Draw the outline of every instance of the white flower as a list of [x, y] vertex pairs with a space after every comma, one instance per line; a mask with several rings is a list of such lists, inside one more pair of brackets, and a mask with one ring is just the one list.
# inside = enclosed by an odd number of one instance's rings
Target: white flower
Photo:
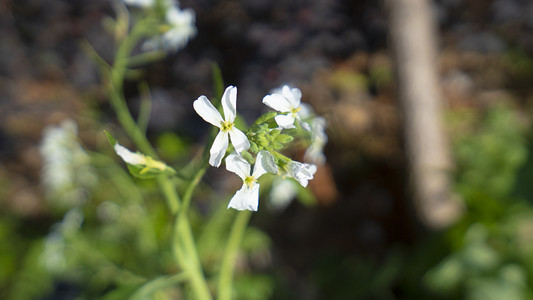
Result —
[[323, 117], [317, 117], [312, 121], [311, 132], [311, 142], [310, 146], [306, 150], [304, 156], [305, 161], [320, 165], [324, 164], [326, 159], [324, 154], [323, 149], [328, 140], [327, 135], [325, 131], [327, 122]]
[[192, 104], [195, 110], [204, 120], [221, 129], [216, 137], [210, 150], [210, 156], [209, 163], [215, 167], [219, 167], [228, 147], [228, 135], [236, 151], [239, 153], [249, 148], [250, 144], [245, 134], [234, 126], [234, 122], [236, 115], [236, 106], [237, 88], [233, 86], [230, 86], [226, 88], [221, 100], [224, 113], [224, 120], [218, 111], [205, 96], [201, 96]]
[[144, 50], [150, 50], [165, 49], [171, 51], [177, 51], [183, 48], [191, 38], [195, 36], [197, 32], [195, 25], [195, 15], [193, 10], [189, 9], [181, 10], [177, 5], [169, 5], [166, 9], [166, 24], [168, 27], [162, 35], [155, 36], [143, 43], [142, 48]]
[[54, 201], [52, 204], [61, 206], [66, 208], [75, 206], [84, 202], [88, 195], [87, 191], [95, 185], [97, 181], [97, 177], [90, 163], [90, 158], [81, 145], [77, 137], [77, 126], [75, 122], [71, 120], [65, 120], [58, 126], [47, 126], [43, 131], [43, 139], [40, 145], [39, 150], [43, 160], [42, 177], [41, 175], [42, 182], [46, 190], [47, 198]]
[[114, 147], [115, 152], [127, 163], [133, 165], [145, 165], [146, 163], [146, 158], [143, 154], [135, 153], [124, 147], [118, 143], [116, 143]]
[[308, 186], [308, 181], [312, 179], [317, 170], [316, 165], [297, 162], [296, 161], [292, 161], [287, 164], [286, 169], [288, 176], [293, 178], [297, 181], [304, 187]]
[[154, 159], [150, 157], [137, 152], [133, 152], [116, 142], [114, 146], [115, 151], [127, 164], [136, 166], [140, 168], [145, 168], [145, 171], [141, 171], [141, 174], [151, 169], [152, 170], [166, 171], [173, 172], [173, 169], [162, 162]]
[[123, 0], [124, 3], [129, 6], [133, 6], [145, 8], [152, 7], [155, 5], [156, 1], [154, 0]]
[[[272, 94], [265, 96], [262, 101], [265, 104], [275, 110], [286, 114], [275, 116], [276, 123], [282, 128], [286, 129], [295, 128], [294, 123], [296, 119], [304, 129], [309, 130], [310, 128], [308, 124], [301, 121], [301, 113], [306, 113], [307, 107], [302, 105], [301, 104], [301, 91], [297, 88], [291, 88], [286, 85], [279, 89], [274, 90]], [[303, 108], [305, 110], [300, 113]]]
[[243, 181], [243, 185], [241, 189], [237, 191], [228, 204], [228, 208], [233, 208], [237, 210], [246, 210], [257, 211], [259, 196], [259, 189], [260, 185], [257, 182], [258, 178], [267, 172], [276, 173], [278, 171], [272, 155], [267, 150], [262, 150], [257, 155], [254, 167], [253, 173], [250, 174], [251, 165], [242, 157], [236, 154], [230, 154], [226, 159], [226, 169], [238, 175]]
[[278, 210], [282, 210], [287, 207], [290, 202], [296, 197], [298, 189], [297, 184], [292, 180], [285, 179], [281, 177], [276, 177], [272, 183], [272, 187], [270, 193], [270, 199], [273, 207]]

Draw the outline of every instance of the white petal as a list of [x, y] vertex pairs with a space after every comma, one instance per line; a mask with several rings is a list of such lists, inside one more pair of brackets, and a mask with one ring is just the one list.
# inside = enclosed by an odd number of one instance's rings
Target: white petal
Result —
[[239, 189], [230, 201], [227, 208], [233, 208], [240, 211], [244, 210], [257, 211], [258, 207], [259, 193], [259, 184], [253, 184], [250, 190], [245, 184], [240, 190]]
[[299, 124], [302, 128], [308, 132], [311, 132], [312, 128], [311, 129], [311, 125], [310, 125], [306, 122], [299, 120]]
[[277, 111], [282, 112], [287, 112], [291, 111], [292, 107], [290, 101], [280, 94], [274, 93], [275, 94], [268, 95], [263, 98], [262, 102], [266, 105]]
[[300, 90], [297, 88], [291, 88], [288, 86], [283, 86], [282, 91], [283, 96], [288, 99], [289, 103], [291, 104], [292, 108], [296, 108], [300, 106], [301, 98], [302, 95]]
[[327, 122], [325, 118], [321, 117], [316, 117], [313, 122], [313, 139], [319, 140], [321, 142], [325, 144], [327, 141], [327, 135], [325, 131], [326, 130]]
[[314, 165], [310, 164], [305, 164], [298, 162], [292, 161], [288, 163], [287, 170], [289, 174], [289, 175], [299, 182], [304, 188], [308, 185], [308, 181], [313, 178], [314, 175], [317, 169], [318, 168]]
[[290, 180], [282, 179], [281, 177], [277, 177], [272, 184], [272, 188], [270, 192], [270, 198], [271, 202], [275, 209], [281, 210], [284, 209], [297, 194], [297, 184]]
[[295, 128], [294, 123], [295, 118], [291, 115], [293, 114], [289, 114], [287, 115], [279, 115], [275, 117], [276, 122], [280, 128], [288, 129]]
[[278, 169], [276, 164], [274, 158], [271, 153], [265, 150], [261, 150], [257, 155], [252, 176], [256, 179], [257, 179], [264, 174], [268, 172], [270, 172], [274, 174], [278, 174]]
[[133, 165], [141, 165], [146, 164], [146, 159], [143, 155], [136, 153], [132, 152], [128, 149], [122, 146], [118, 143], [116, 143], [114, 147], [115, 152], [127, 163]]
[[219, 167], [221, 163], [221, 161], [225, 154], [227, 150], [228, 146], [228, 134], [224, 132], [220, 131], [217, 135], [210, 150], [210, 157], [209, 161], [210, 165], [211, 165], [215, 167]]
[[232, 145], [233, 145], [237, 152], [241, 152], [250, 148], [250, 144], [246, 136], [243, 132], [238, 129], [234, 127], [233, 126], [229, 132], [229, 133]]
[[314, 144], [313, 144], [307, 148], [304, 155], [304, 161], [310, 162], [314, 164], [322, 165], [325, 163], [326, 159], [325, 155], [323, 153], [323, 149], [318, 147]]
[[221, 100], [224, 113], [224, 120], [233, 123], [234, 120], [236, 116], [236, 106], [237, 92], [237, 88], [233, 86], [228, 86], [225, 91], [223, 95]]
[[301, 117], [299, 118], [305, 119], [311, 117], [314, 113], [314, 111], [311, 105], [305, 103], [301, 103], [299, 107], [300, 107], [300, 112], [299, 110], [298, 115]]
[[250, 171], [251, 167], [249, 163], [243, 158], [239, 155], [235, 154], [229, 154], [225, 160], [226, 164], [226, 169], [236, 174], [244, 181], [246, 177], [250, 175]]
[[193, 106], [195, 110], [204, 120], [213, 125], [220, 128], [223, 121], [222, 117], [218, 111], [206, 97], [202, 95], [198, 99], [194, 101]]

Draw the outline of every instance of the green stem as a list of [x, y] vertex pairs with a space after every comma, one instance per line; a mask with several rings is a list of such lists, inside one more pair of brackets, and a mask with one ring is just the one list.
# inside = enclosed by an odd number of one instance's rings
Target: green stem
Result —
[[197, 299], [212, 299], [209, 289], [206, 284], [202, 270], [201, 265], [193, 235], [187, 216], [187, 212], [192, 198], [193, 193], [206, 171], [206, 166], [197, 169], [183, 196], [182, 207], [179, 213], [176, 217], [175, 224], [174, 251], [177, 259], [181, 261], [184, 251], [187, 258], [188, 259], [181, 264], [188, 269], [187, 270], [190, 274], [191, 285], [193, 286], [193, 290]]
[[[186, 215], [187, 209], [183, 209], [178, 213], [180, 199], [170, 178], [166, 176], [158, 176], [158, 182], [173, 215], [176, 215], [175, 228], [174, 252], [178, 263], [187, 273], [194, 293], [198, 300], [208, 300], [212, 299], [201, 267], [189, 222]], [[143, 35], [142, 24], [138, 23], [132, 30], [130, 35], [124, 38], [117, 51], [114, 65], [108, 74], [108, 92], [110, 96], [110, 101], [117, 114], [117, 118], [126, 132], [138, 147], [141, 152], [155, 159], [159, 158], [155, 151], [147, 139], [144, 133], [135, 121], [131, 115], [124, 99], [122, 88], [130, 54], [138, 40]], [[206, 169], [204, 167], [203, 170], [189, 185], [188, 192], [184, 195], [188, 197], [186, 208], [188, 206], [194, 190]]]
[[238, 212], [231, 230], [229, 238], [226, 247], [221, 267], [218, 284], [218, 300], [230, 300], [232, 295], [233, 279], [235, 266], [235, 262], [244, 233], [252, 213], [251, 211], [244, 211], [242, 212]]
[[180, 273], [175, 275], [169, 276], [164, 276], [158, 277], [147, 282], [140, 287], [134, 294], [129, 297], [130, 300], [152, 299], [152, 295], [156, 292], [163, 289], [185, 281], [188, 277], [186, 273]]
[[176, 215], [179, 209], [180, 205], [180, 201], [174, 185], [171, 180], [166, 176], [168, 175], [160, 175], [157, 179], [159, 186], [161, 189], [168, 205], [171, 213], [171, 215]]
[[134, 56], [130, 57], [128, 64], [131, 67], [140, 66], [156, 61], [161, 60], [166, 57], [166, 52], [162, 50], [157, 50], [155, 51], [147, 52]]

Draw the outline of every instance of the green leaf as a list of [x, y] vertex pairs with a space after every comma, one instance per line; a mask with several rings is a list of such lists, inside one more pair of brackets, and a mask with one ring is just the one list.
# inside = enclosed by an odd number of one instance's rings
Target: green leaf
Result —
[[292, 136], [285, 134], [280, 134], [276, 137], [275, 141], [284, 144], [291, 142], [294, 138]]
[[108, 140], [112, 147], [114, 147], [117, 142], [113, 137], [108, 131], [104, 130], [104, 132], [106, 135], [108, 139]]
[[253, 156], [247, 151], [243, 151], [240, 153], [241, 155], [248, 163], [253, 164], [254, 160]]
[[270, 112], [268, 112], [259, 117], [259, 118], [253, 123], [258, 125], [264, 123], [265, 123], [271, 119], [278, 115], [278, 112], [272, 111]]
[[276, 138], [281, 132], [281, 130], [277, 129], [275, 129], [271, 131], [270, 134], [271, 137]]
[[252, 141], [250, 141], [250, 150], [255, 153], [259, 152], [259, 149], [256, 143]]
[[284, 146], [280, 143], [276, 142], [271, 142], [270, 145], [273, 149], [277, 150], [281, 150], [283, 147]]

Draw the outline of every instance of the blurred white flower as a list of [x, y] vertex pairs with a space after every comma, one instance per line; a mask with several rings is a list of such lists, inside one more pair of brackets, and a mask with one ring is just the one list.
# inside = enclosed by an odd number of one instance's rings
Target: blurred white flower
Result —
[[311, 142], [310, 146], [306, 150], [304, 156], [304, 161], [319, 165], [323, 165], [326, 160], [323, 150], [328, 140], [328, 137], [325, 131], [327, 124], [326, 118], [321, 117], [315, 117], [312, 122], [311, 129]]
[[65, 214], [62, 221], [53, 225], [51, 230], [44, 240], [43, 251], [39, 258], [40, 261], [49, 272], [54, 273], [61, 273], [67, 268], [67, 261], [65, 252], [67, 247], [67, 240], [77, 233], [83, 222], [83, 213], [79, 207], [74, 207]]
[[146, 157], [142, 154], [133, 152], [119, 144], [120, 143], [115, 143], [114, 148], [115, 152], [127, 163], [133, 165], [146, 165], [147, 163]]
[[243, 181], [243, 185], [241, 189], [237, 191], [228, 204], [228, 208], [233, 208], [237, 210], [246, 210], [257, 211], [258, 207], [259, 193], [259, 189], [260, 185], [256, 182], [262, 175], [268, 172], [277, 173], [278, 170], [273, 157], [268, 151], [262, 150], [257, 155], [252, 175], [250, 173], [251, 165], [242, 157], [236, 154], [230, 154], [226, 159], [226, 169], [238, 175]]
[[124, 3], [129, 6], [134, 6], [144, 8], [152, 7], [155, 5], [156, 1], [157, 0], [123, 0]]
[[233, 86], [230, 86], [226, 88], [221, 100], [224, 113], [224, 120], [218, 111], [206, 97], [202, 95], [198, 99], [194, 101], [193, 106], [195, 110], [204, 120], [220, 129], [219, 133], [216, 137], [210, 150], [210, 155], [209, 164], [215, 167], [219, 167], [229, 145], [228, 140], [228, 135], [236, 151], [239, 153], [249, 148], [250, 144], [245, 134], [234, 126], [234, 121], [236, 117], [236, 110], [237, 88]]
[[276, 122], [279, 127], [286, 129], [295, 128], [294, 123], [296, 119], [305, 130], [310, 130], [310, 125], [300, 120], [302, 115], [307, 115], [308, 107], [301, 104], [301, 91], [297, 88], [292, 88], [286, 85], [282, 87], [274, 90], [272, 94], [265, 96], [262, 101], [262, 102], [276, 111], [287, 114], [281, 114], [275, 117]]
[[176, 5], [168, 5], [166, 9], [165, 20], [167, 25], [162, 27], [163, 31], [162, 35], [158, 35], [151, 38], [144, 42], [141, 48], [146, 51], [162, 49], [169, 51], [177, 51], [185, 47], [189, 40], [195, 36], [197, 32], [195, 25], [195, 12], [191, 9], [181, 9]]
[[90, 158], [79, 143], [77, 136], [77, 127], [74, 121], [70, 120], [62, 121], [61, 126], [48, 126], [43, 131], [43, 139], [39, 148], [43, 161], [43, 166], [41, 176], [41, 180], [46, 190], [47, 195], [49, 199], [54, 200], [54, 204], [65, 207], [70, 207], [78, 205], [84, 202], [87, 196], [87, 190], [94, 186], [97, 180], [97, 176], [90, 164]]
[[278, 210], [282, 210], [287, 207], [290, 202], [296, 197], [298, 189], [297, 184], [292, 180], [285, 179], [281, 177], [276, 177], [272, 183], [272, 187], [270, 193], [270, 197], [271, 203], [274, 208]]

